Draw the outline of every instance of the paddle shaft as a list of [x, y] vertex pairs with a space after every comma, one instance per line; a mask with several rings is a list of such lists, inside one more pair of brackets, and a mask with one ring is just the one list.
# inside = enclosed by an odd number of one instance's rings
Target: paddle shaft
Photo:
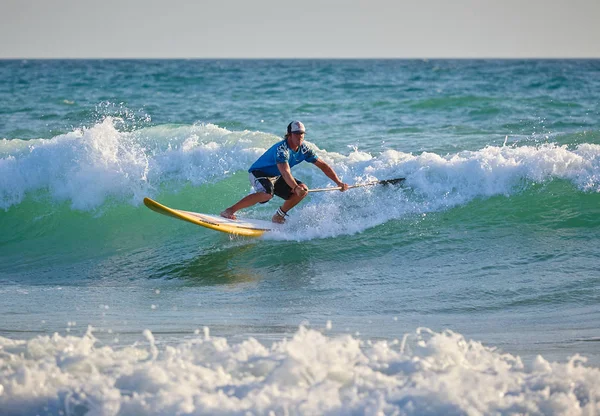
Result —
[[[376, 181], [360, 184], [351, 185], [347, 188], [349, 189], [368, 186], [379, 185], [397, 184], [405, 180], [405, 178], [399, 178], [395, 179]], [[332, 187], [330, 188], [321, 188], [309, 189], [309, 192], [321, 192], [339, 190], [343, 189], [340, 187]]]

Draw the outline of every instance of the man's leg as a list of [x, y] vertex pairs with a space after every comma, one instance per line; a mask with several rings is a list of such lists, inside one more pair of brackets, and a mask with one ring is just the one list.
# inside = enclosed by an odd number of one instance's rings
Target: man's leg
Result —
[[289, 197], [273, 216], [272, 219], [273, 222], [282, 224], [285, 223], [285, 217], [288, 211], [299, 203], [307, 195], [299, 196], [297, 194], [293, 194], [293, 195]]
[[302, 196], [298, 196], [298, 195], [294, 193], [289, 199], [285, 200], [281, 208], [286, 213], [295, 206], [306, 197], [307, 193]]
[[247, 208], [256, 204], [269, 201], [272, 197], [272, 195], [268, 193], [262, 192], [257, 192], [246, 196], [235, 204], [223, 211], [220, 215], [223, 217], [231, 219], [236, 219], [235, 212], [241, 209]]
[[[283, 204], [272, 217], [272, 221], [278, 223], [284, 223], [287, 212], [295, 206], [305, 198], [307, 194], [299, 196], [295, 193], [293, 193], [289, 186], [285, 182], [282, 177], [275, 183], [275, 194], [281, 197], [285, 200]], [[296, 179], [297, 183], [301, 184], [302, 182]]]

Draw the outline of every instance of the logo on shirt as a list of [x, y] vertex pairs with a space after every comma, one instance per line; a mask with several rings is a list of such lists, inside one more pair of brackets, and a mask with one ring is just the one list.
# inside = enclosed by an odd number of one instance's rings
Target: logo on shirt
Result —
[[282, 143], [277, 149], [276, 155], [276, 159], [279, 161], [284, 161], [289, 159], [289, 151], [285, 143]]

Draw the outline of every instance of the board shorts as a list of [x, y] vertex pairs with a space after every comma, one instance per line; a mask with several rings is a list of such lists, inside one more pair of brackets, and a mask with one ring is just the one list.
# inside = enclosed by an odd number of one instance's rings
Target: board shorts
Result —
[[[252, 186], [256, 192], [264, 192], [272, 195], [276, 195], [285, 200], [287, 200], [293, 195], [291, 187], [287, 184], [282, 176], [270, 176], [259, 170], [256, 170], [249, 172], [249, 179]], [[299, 185], [303, 183], [294, 178]], [[264, 203], [269, 201], [265, 201]]]

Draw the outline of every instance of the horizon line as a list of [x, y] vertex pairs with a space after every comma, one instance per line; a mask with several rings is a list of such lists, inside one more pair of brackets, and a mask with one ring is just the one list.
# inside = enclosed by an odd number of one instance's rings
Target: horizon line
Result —
[[371, 60], [419, 60], [423, 61], [438, 60], [600, 60], [600, 56], [567, 56], [565, 57], [555, 56], [500, 57], [488, 56], [472, 57], [468, 56], [448, 57], [347, 57], [115, 57], [111, 56], [103, 57], [92, 56], [86, 57], [70, 57], [66, 56], [48, 57], [22, 57], [0, 56], [0, 60], [241, 60], [245, 60], [249, 61], [256, 60], [300, 60]]

